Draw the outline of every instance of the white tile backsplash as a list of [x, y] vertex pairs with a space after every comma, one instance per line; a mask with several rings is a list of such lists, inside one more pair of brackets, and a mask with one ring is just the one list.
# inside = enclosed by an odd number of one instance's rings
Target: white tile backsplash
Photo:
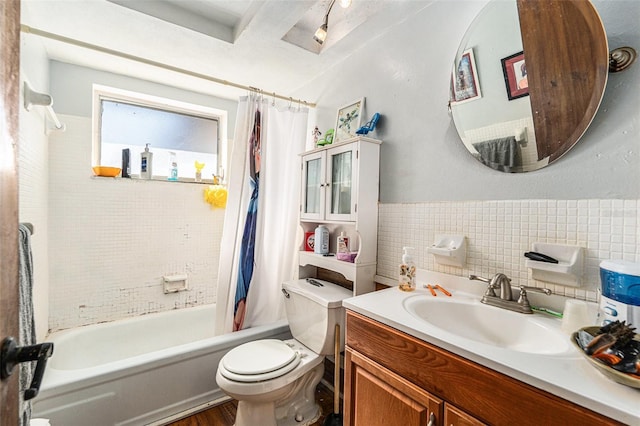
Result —
[[[409, 204], [379, 204], [378, 261], [376, 274], [396, 280], [403, 246], [415, 247], [414, 259], [419, 268], [461, 276], [473, 274], [489, 277], [498, 272], [503, 272], [512, 279], [514, 283], [551, 288], [556, 294], [595, 301], [596, 289], [599, 285], [599, 263], [608, 259], [623, 259], [638, 262], [640, 258], [640, 249], [636, 242], [640, 239], [640, 216], [638, 212], [640, 200], [506, 200], [502, 201], [480, 201], [436, 202]], [[541, 242], [581, 246], [585, 248], [585, 265], [583, 285], [578, 288], [550, 284], [532, 279], [530, 271], [525, 266], [524, 252], [530, 251], [533, 242]], [[438, 265], [426, 248], [433, 243], [436, 234], [455, 234], [466, 235], [468, 242], [467, 264], [462, 268]]]

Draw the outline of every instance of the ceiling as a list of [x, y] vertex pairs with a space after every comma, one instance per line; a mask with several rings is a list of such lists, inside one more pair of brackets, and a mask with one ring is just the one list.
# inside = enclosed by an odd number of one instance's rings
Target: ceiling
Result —
[[[370, 44], [429, 4], [433, 0], [354, 0], [349, 8], [344, 9], [336, 2], [329, 16], [329, 29], [327, 39], [322, 47], [313, 41], [313, 34], [322, 21], [331, 0], [26, 0], [22, 0], [22, 21], [23, 25], [112, 51], [124, 53], [127, 58], [31, 34], [43, 42], [50, 59], [130, 76], [225, 98], [236, 99], [246, 91], [196, 77], [203, 75], [261, 89], [265, 92], [288, 96], [311, 83], [322, 73], [348, 59], [353, 52]], [[166, 64], [174, 70], [168, 70], [152, 64]], [[176, 69], [190, 71], [186, 75]], [[143, 58], [143, 62], [129, 58]]]

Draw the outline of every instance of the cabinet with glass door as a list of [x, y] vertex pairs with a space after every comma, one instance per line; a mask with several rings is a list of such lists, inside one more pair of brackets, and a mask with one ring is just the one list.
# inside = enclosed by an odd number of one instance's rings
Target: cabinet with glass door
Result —
[[[301, 277], [314, 275], [313, 267], [320, 267], [340, 273], [348, 280], [353, 281], [355, 295], [373, 291], [377, 250], [377, 214], [379, 186], [379, 153], [381, 141], [364, 137], [356, 137], [337, 144], [329, 145], [301, 154], [301, 180], [300, 225], [304, 234], [312, 233], [319, 224], [324, 224], [329, 229], [330, 235], [329, 256], [323, 256], [310, 251], [303, 240], [301, 245], [299, 260]], [[350, 252], [358, 252], [353, 263], [336, 259], [336, 239], [343, 231], [348, 238]]]

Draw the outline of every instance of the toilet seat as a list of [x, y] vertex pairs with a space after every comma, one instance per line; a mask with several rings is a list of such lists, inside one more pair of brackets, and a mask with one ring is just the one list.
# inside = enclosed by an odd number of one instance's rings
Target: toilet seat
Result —
[[273, 379], [284, 375], [297, 367], [301, 359], [300, 353], [281, 340], [269, 339], [264, 339], [243, 344], [229, 351], [220, 362], [220, 373], [229, 380], [246, 383], [258, 382]]

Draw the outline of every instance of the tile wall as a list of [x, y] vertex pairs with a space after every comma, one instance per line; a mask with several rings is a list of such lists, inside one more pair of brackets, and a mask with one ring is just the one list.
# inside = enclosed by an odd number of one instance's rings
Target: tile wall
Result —
[[[224, 209], [213, 209], [203, 198], [204, 185], [174, 182], [94, 177], [91, 168], [91, 119], [81, 117], [60, 116], [68, 129], [64, 132], [51, 134], [49, 141], [49, 262], [50, 273], [49, 308], [49, 329], [56, 330], [196, 305], [215, 303]], [[187, 273], [189, 290], [164, 295], [162, 276]], [[140, 156], [133, 153], [134, 160]]]
[[[462, 276], [473, 274], [489, 277], [498, 272], [503, 272], [516, 283], [550, 288], [557, 294], [593, 301], [597, 298], [595, 289], [599, 286], [599, 265], [602, 260], [619, 259], [640, 262], [640, 216], [638, 212], [640, 200], [531, 200], [442, 202], [407, 204], [379, 204], [378, 261], [376, 274], [396, 280], [403, 246], [414, 246], [414, 260], [419, 268]], [[533, 242], [542, 242], [580, 246], [585, 248], [584, 284], [579, 288], [549, 284], [532, 280], [530, 270], [525, 267], [524, 252], [530, 251]], [[435, 234], [454, 234], [467, 236], [468, 252], [466, 265], [462, 268], [438, 265], [431, 254], [427, 254], [427, 247], [434, 243]]]

